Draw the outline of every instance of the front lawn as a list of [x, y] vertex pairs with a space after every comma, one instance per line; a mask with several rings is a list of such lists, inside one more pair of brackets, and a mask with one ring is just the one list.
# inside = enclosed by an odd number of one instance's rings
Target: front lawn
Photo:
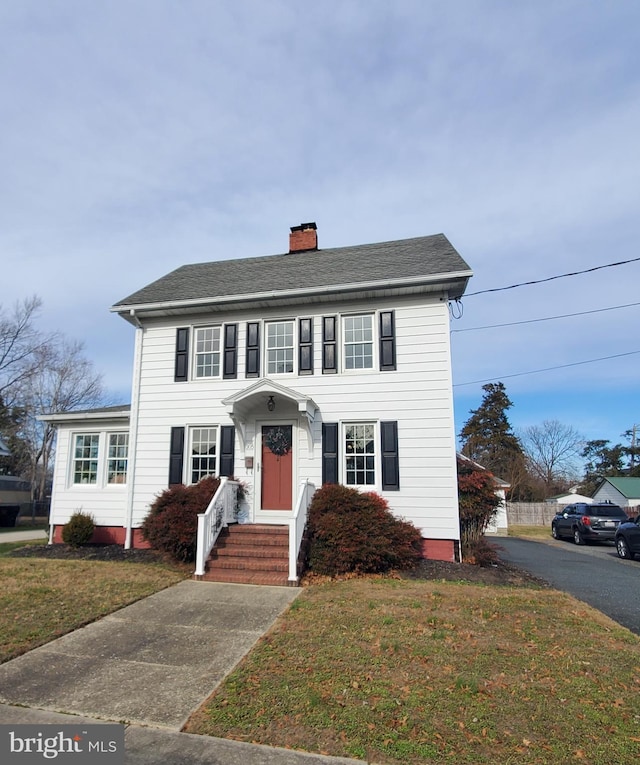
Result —
[[112, 562], [6, 557], [11, 550], [24, 546], [24, 542], [0, 544], [0, 662], [3, 662], [179, 581], [189, 575], [184, 569], [164, 564], [142, 564], [126, 562]]
[[552, 590], [386, 579], [360, 579], [309, 587], [190, 721], [186, 731], [363, 759], [378, 763], [511, 763], [633, 763], [640, 755], [640, 638], [573, 598]]

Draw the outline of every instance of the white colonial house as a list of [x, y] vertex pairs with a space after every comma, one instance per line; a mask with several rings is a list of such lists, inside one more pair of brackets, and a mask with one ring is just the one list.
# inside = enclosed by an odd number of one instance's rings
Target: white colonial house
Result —
[[411, 521], [422, 531], [425, 557], [459, 560], [459, 530], [448, 303], [462, 296], [472, 272], [444, 235], [320, 250], [315, 223], [292, 227], [288, 253], [182, 266], [111, 307], [136, 330], [131, 405], [47, 416], [59, 428], [51, 514], [51, 542], [59, 541], [62, 527], [77, 509], [92, 513], [97, 525], [95, 540], [137, 546], [145, 544], [139, 529], [155, 497], [171, 484], [195, 482], [209, 474], [232, 477], [245, 485], [243, 505], [233, 513], [233, 480], [225, 481], [201, 522], [198, 576], [212, 565], [205, 562], [220, 527], [239, 518], [242, 532], [284, 528], [290, 581], [295, 580], [295, 562], [312, 490], [325, 482], [336, 482], [382, 494], [395, 514]]

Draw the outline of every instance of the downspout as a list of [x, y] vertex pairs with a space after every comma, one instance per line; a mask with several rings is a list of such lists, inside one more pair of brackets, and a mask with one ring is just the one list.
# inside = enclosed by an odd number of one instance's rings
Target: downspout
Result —
[[144, 329], [135, 313], [135, 309], [130, 309], [130, 317], [136, 327], [136, 331], [132, 388], [129, 435], [129, 456], [127, 480], [127, 499], [125, 525], [125, 538], [124, 549], [131, 549], [133, 532], [132, 527], [137, 445], [139, 399], [140, 394], [142, 343]]

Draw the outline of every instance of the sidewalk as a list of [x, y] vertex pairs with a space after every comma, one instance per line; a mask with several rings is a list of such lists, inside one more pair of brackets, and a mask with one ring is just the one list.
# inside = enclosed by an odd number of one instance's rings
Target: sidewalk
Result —
[[17, 530], [15, 531], [0, 533], [0, 544], [5, 543], [21, 541], [39, 540], [43, 542], [48, 542], [48, 535], [46, 530]]
[[299, 594], [299, 588], [259, 586], [183, 581], [0, 666], [0, 723], [39, 722], [60, 722], [60, 712], [93, 721], [126, 722], [127, 763], [225, 763], [243, 765], [278, 763], [285, 765], [328, 762], [350, 762], [198, 736], [179, 733], [184, 723]]

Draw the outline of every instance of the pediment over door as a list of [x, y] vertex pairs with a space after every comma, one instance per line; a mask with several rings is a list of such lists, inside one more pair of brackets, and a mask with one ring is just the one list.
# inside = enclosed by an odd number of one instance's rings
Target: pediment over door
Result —
[[310, 454], [313, 454], [313, 441], [312, 426], [318, 411], [318, 407], [311, 397], [307, 396], [279, 383], [267, 379], [263, 379], [252, 384], [235, 394], [221, 401], [237, 429], [244, 450], [246, 442], [246, 427], [249, 418], [272, 411], [283, 410], [285, 403], [289, 408], [292, 404], [297, 411], [301, 422], [307, 435]]

